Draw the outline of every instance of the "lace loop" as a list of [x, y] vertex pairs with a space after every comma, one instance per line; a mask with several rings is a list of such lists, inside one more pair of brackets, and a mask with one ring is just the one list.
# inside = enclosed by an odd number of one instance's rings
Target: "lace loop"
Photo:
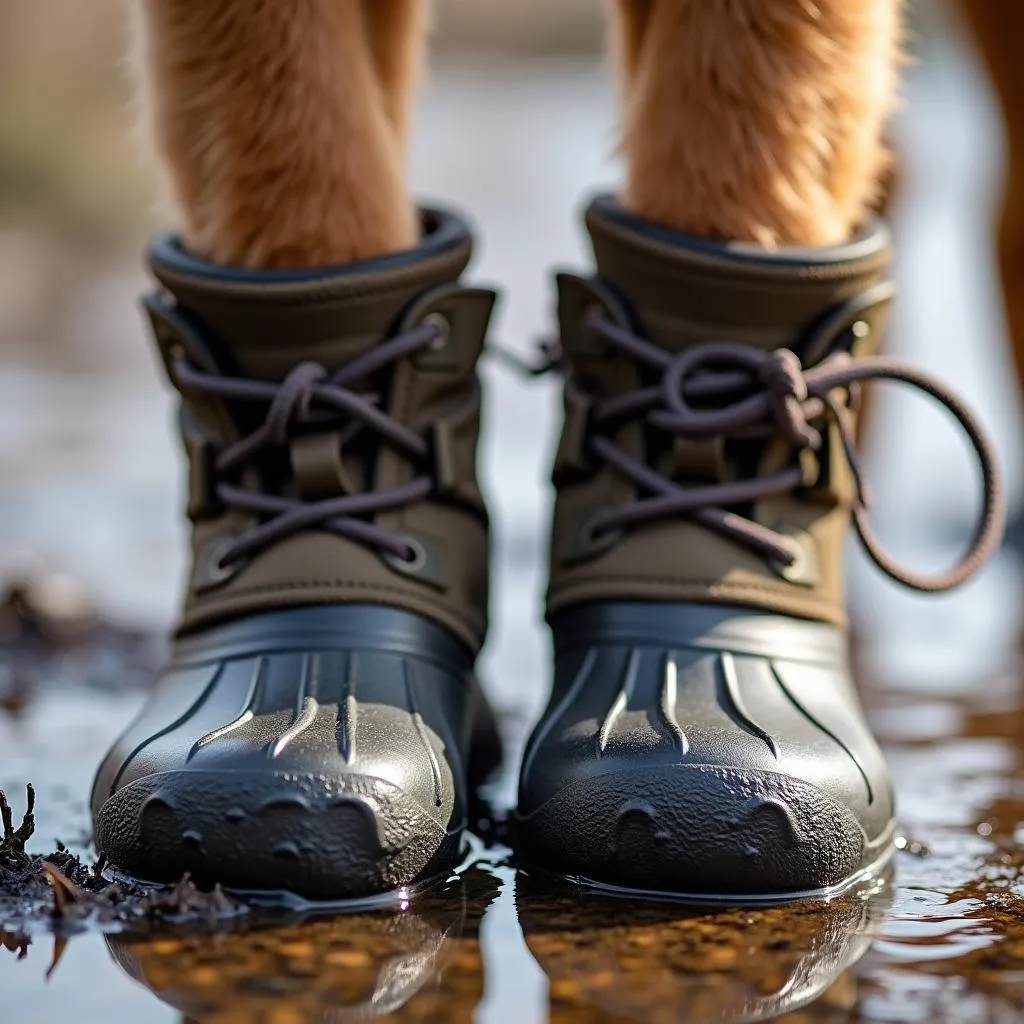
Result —
[[[380, 343], [332, 374], [319, 363], [308, 361], [296, 365], [281, 382], [232, 378], [200, 370], [182, 355], [174, 361], [172, 374], [180, 390], [224, 401], [266, 405], [265, 419], [256, 429], [224, 448], [214, 463], [218, 477], [236, 475], [254, 462], [265, 448], [287, 448], [297, 428], [314, 425], [337, 430], [340, 440], [346, 443], [366, 429], [411, 459], [421, 459], [429, 453], [429, 443], [419, 434], [391, 417], [380, 406], [380, 395], [352, 390], [351, 386], [386, 367], [432, 346], [441, 332], [436, 324], [423, 324]], [[309, 529], [322, 529], [399, 559], [410, 560], [416, 555], [406, 538], [376, 525], [368, 517], [418, 502], [434, 491], [433, 477], [422, 475], [389, 489], [306, 501], [248, 490], [228, 480], [218, 479], [215, 489], [219, 501], [227, 508], [256, 516], [264, 521], [224, 546], [217, 567], [222, 567], [257, 554], [280, 540]]]
[[[650, 426], [680, 438], [698, 440], [715, 437], [745, 440], [781, 436], [797, 450], [820, 451], [824, 438], [817, 424], [834, 423], [853, 481], [852, 523], [868, 556], [887, 575], [910, 589], [926, 592], [948, 591], [971, 577], [999, 546], [1005, 517], [1002, 484], [993, 448], [982, 425], [954, 392], [924, 372], [889, 357], [854, 358], [840, 351], [807, 370], [791, 350], [764, 351], [729, 341], [705, 342], [673, 355], [610, 322], [602, 313], [588, 315], [588, 325], [615, 351], [662, 375], [659, 383], [597, 402], [588, 446], [596, 457], [632, 481], [645, 496], [602, 513], [592, 526], [597, 534], [664, 518], [683, 515], [787, 567], [795, 559], [793, 540], [730, 510], [734, 507], [801, 488], [804, 476], [798, 465], [768, 475], [698, 487], [684, 486], [664, 476], [619, 446], [610, 435], [623, 420], [642, 417]], [[904, 382], [946, 406], [964, 430], [978, 458], [983, 480], [983, 505], [968, 550], [950, 571], [934, 575], [913, 572], [899, 565], [881, 545], [866, 516], [871, 499], [867, 477], [857, 448], [851, 405], [856, 405], [860, 384], [873, 380]]]
[[270, 404], [266, 419], [267, 442], [282, 447], [288, 443], [288, 434], [292, 422], [309, 422], [311, 405], [316, 393], [316, 386], [327, 378], [327, 371], [322, 365], [312, 362], [303, 362], [295, 367], [286, 377]]

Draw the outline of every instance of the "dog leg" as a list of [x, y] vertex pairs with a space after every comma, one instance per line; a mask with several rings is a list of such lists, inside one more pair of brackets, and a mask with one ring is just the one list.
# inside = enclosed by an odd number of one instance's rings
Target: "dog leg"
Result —
[[641, 215], [702, 237], [755, 241], [763, 246], [836, 244], [847, 238], [877, 197], [878, 184], [889, 159], [881, 136], [896, 93], [900, 29], [900, 0], [685, 0], [616, 0], [612, 33], [618, 58], [623, 106], [622, 146], [628, 170], [623, 201]]
[[170, 184], [188, 244], [199, 255], [218, 262], [265, 268], [316, 266], [364, 258], [408, 247], [417, 240], [418, 230], [403, 167], [411, 95], [422, 44], [422, 0], [221, 0], [217, 3], [197, 3], [192, 0], [136, 0], [137, 60], [151, 133]]

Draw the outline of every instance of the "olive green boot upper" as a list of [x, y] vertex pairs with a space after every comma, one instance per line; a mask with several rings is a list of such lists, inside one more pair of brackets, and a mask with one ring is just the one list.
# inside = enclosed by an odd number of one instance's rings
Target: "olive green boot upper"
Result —
[[[472, 251], [469, 237], [455, 221], [427, 213], [427, 244], [412, 258], [371, 261], [317, 274], [269, 275], [198, 272], [169, 238], [151, 250], [150, 266], [165, 291], [146, 300], [157, 342], [172, 382], [182, 395], [181, 429], [189, 461], [189, 514], [193, 527], [193, 564], [181, 627], [184, 632], [225, 617], [276, 608], [323, 603], [377, 603], [406, 609], [436, 620], [476, 651], [485, 634], [488, 591], [487, 519], [476, 476], [476, 447], [480, 413], [480, 386], [475, 372], [495, 297], [492, 291], [467, 288], [458, 281]], [[258, 429], [259, 439], [232, 459], [224, 454]], [[232, 401], [230, 378], [243, 378], [242, 397]]]
[[[842, 560], [854, 485], [837, 431], [825, 422], [811, 426], [821, 443], [799, 451], [773, 424], [767, 401], [737, 429], [718, 430], [709, 415], [684, 433], [659, 428], [658, 413], [669, 412], [661, 392], [677, 391], [710, 370], [740, 376], [734, 393], [691, 398], [698, 413], [749, 400], [757, 382], [779, 365], [758, 355], [791, 348], [810, 367], [840, 348], [860, 357], [877, 349], [893, 294], [889, 282], [890, 233], [878, 223], [846, 247], [774, 257], [753, 246], [676, 245], [650, 226], [641, 228], [611, 202], [597, 201], [586, 213], [598, 270], [595, 278], [560, 277], [559, 315], [563, 348], [571, 371], [565, 387], [566, 422], [555, 465], [558, 504], [554, 523], [549, 614], [593, 600], [619, 599], [731, 603], [841, 624], [844, 620]], [[799, 482], [735, 504], [731, 512], [793, 543], [793, 562], [758, 548], [652, 499], [676, 486], [694, 489], [771, 476], [798, 466]], [[695, 361], [680, 380], [663, 371], [682, 353], [718, 340], [747, 348], [754, 356], [715, 362], [710, 355]], [[595, 433], [656, 475], [659, 491], [644, 487], [588, 446]], [[639, 335], [666, 356], [663, 365], [652, 365], [601, 334], [602, 323]], [[597, 403], [637, 394], [643, 388], [657, 389], [647, 408], [594, 422]], [[601, 529], [608, 512], [631, 507], [641, 518]]]

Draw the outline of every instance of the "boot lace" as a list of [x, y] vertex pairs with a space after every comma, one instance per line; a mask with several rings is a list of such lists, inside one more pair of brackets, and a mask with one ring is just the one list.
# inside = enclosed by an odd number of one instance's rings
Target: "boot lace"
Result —
[[342, 446], [367, 429], [414, 462], [428, 457], [429, 444], [422, 436], [388, 415], [381, 407], [381, 395], [355, 391], [352, 387], [383, 369], [436, 344], [442, 333], [436, 324], [425, 323], [378, 344], [332, 374], [312, 360], [298, 364], [278, 383], [216, 375], [197, 368], [187, 357], [180, 356], [173, 362], [173, 376], [180, 390], [227, 401], [266, 407], [263, 423], [220, 451], [214, 465], [216, 497], [224, 507], [260, 517], [263, 522], [229, 542], [219, 553], [220, 569], [260, 552], [284, 538], [312, 529], [324, 530], [408, 562], [417, 556], [405, 537], [374, 524], [370, 518], [378, 513], [410, 505], [425, 498], [436, 487], [433, 477], [425, 473], [394, 487], [311, 501], [252, 491], [233, 483], [246, 468], [254, 465], [266, 449], [285, 448], [304, 426], [337, 427]]
[[[867, 554], [885, 574], [910, 589], [925, 592], [949, 591], [974, 574], [999, 546], [1005, 519], [1002, 483], [993, 447], [982, 425], [953, 391], [925, 372], [888, 356], [857, 357], [838, 350], [808, 369], [791, 349], [767, 351], [724, 340], [697, 344], [674, 356], [612, 322], [597, 309], [587, 315], [587, 325], [613, 349], [659, 377], [657, 383], [596, 402], [585, 442], [591, 454], [632, 481], [642, 496], [600, 513], [591, 526], [594, 536], [673, 517], [685, 517], [787, 567], [800, 557], [794, 540], [734, 511], [734, 507], [804, 487], [804, 471], [798, 463], [765, 475], [704, 486], [685, 486], [665, 476], [621, 447], [613, 437], [625, 423], [638, 420], [673, 437], [697, 441], [714, 437], [734, 440], [784, 438], [798, 451], [820, 452], [824, 440], [822, 429], [829, 421], [835, 426], [853, 479], [852, 523]], [[910, 571], [891, 558], [876, 536], [867, 517], [872, 498], [861, 457], [856, 448], [853, 410], [857, 404], [859, 385], [872, 380], [900, 381], [934, 398], [958, 420], [977, 455], [983, 478], [983, 504], [968, 550], [951, 570], [933, 576]], [[539, 371], [552, 369], [559, 361], [547, 350]]]

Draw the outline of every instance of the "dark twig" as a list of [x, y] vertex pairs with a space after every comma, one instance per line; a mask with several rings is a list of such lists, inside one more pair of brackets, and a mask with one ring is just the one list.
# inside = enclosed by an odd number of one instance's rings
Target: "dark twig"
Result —
[[0, 817], [3, 827], [3, 835], [0, 839], [0, 853], [15, 854], [24, 854], [26, 844], [33, 834], [35, 829], [34, 811], [35, 803], [35, 793], [34, 788], [30, 783], [27, 787], [27, 807], [20, 826], [15, 830], [13, 822], [13, 813], [5, 792], [0, 789]]
[[35, 827], [34, 811], [35, 807], [35, 790], [30, 782], [26, 787], [27, 793], [27, 807], [21, 824], [14, 834], [14, 839], [19, 852], [24, 852], [27, 843], [34, 833]]
[[3, 835], [0, 839], [0, 849], [6, 849], [12, 841], [14, 832], [13, 819], [12, 811], [5, 791], [0, 788], [0, 820], [2, 820], [3, 831]]

